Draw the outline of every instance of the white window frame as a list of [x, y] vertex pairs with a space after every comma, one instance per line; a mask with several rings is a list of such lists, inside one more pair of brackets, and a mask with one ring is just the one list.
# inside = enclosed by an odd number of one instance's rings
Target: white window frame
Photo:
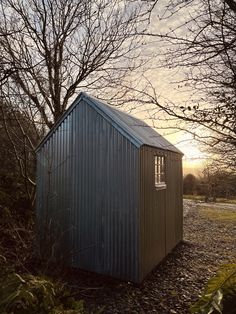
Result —
[[164, 155], [154, 155], [154, 185], [157, 190], [165, 189], [166, 188], [166, 184], [165, 180], [166, 174], [165, 157]]

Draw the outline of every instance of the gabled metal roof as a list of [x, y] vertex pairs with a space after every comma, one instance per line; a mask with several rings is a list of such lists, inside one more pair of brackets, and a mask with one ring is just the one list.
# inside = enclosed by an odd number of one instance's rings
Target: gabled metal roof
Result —
[[138, 148], [144, 145], [155, 147], [160, 149], [172, 151], [181, 154], [183, 153], [173, 145], [146, 123], [122, 111], [102, 102], [95, 98], [90, 96], [82, 91], [76, 99], [64, 114], [49, 132], [46, 136], [41, 142], [36, 149], [36, 152], [42, 146], [62, 122], [77, 105], [83, 100], [90, 105], [97, 111], [105, 118], [117, 129], [126, 137]]

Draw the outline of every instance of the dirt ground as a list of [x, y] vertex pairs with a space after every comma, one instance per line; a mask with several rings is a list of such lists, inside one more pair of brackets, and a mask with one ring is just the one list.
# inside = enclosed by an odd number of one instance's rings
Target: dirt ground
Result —
[[236, 257], [235, 251], [236, 245], [235, 241], [236, 237], [236, 205], [229, 208], [223, 204], [215, 208], [213, 204], [197, 203], [187, 199], [184, 203], [184, 241], [176, 247], [172, 253], [159, 265], [149, 274], [142, 284], [138, 286], [131, 283], [117, 281], [106, 277], [95, 275], [85, 272], [79, 272], [73, 275], [73, 282], [72, 287], [80, 297], [84, 299], [89, 313], [98, 313], [99, 309], [103, 313], [158, 313], [162, 314], [171, 313], [176, 313], [180, 314], [189, 313], [189, 307], [197, 298], [208, 279], [213, 275], [216, 270], [221, 264], [235, 261]]

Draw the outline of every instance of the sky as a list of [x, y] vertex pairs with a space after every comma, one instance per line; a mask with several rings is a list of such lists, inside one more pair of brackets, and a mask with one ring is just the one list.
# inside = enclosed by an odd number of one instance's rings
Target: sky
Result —
[[[173, 128], [180, 123], [177, 121], [167, 122], [166, 117], [159, 113], [154, 122], [150, 119], [145, 110], [137, 110], [131, 114], [133, 114], [142, 119], [152, 126], [157, 126], [156, 131], [162, 135], [173, 144], [177, 146], [184, 154], [183, 161], [184, 174], [190, 173], [190, 172], [196, 175], [200, 175], [205, 164], [210, 157], [202, 152], [200, 145], [195, 141], [189, 133], [181, 131], [177, 131]], [[191, 93], [187, 90], [177, 88], [180, 80], [185, 76], [182, 68], [175, 69], [161, 68], [153, 64], [152, 67], [148, 73], [148, 78], [152, 83], [158, 95], [159, 102], [163, 104], [169, 102], [178, 104], [182, 102], [188, 103], [188, 99], [191, 100]], [[164, 20], [160, 21], [159, 17], [165, 15], [165, 6], [167, 2], [164, 0], [159, 0], [153, 13], [150, 25], [150, 30], [154, 33], [165, 32], [168, 30], [173, 29], [184, 22], [185, 18], [182, 11], [172, 18], [168, 19], [168, 23]], [[148, 45], [149, 53], [156, 54], [155, 63], [158, 64], [158, 53], [165, 50], [165, 46], [161, 43], [152, 38], [152, 43]], [[184, 30], [180, 30], [180, 32], [184, 32]], [[166, 127], [168, 124], [168, 130]]]
[[[193, 140], [193, 138], [190, 133], [178, 130], [174, 128], [180, 124], [179, 120], [169, 121], [170, 117], [166, 116], [161, 112], [159, 112], [155, 115], [156, 119], [154, 120], [150, 118], [156, 110], [156, 106], [143, 108], [141, 105], [141, 108], [136, 108], [129, 113], [143, 120], [151, 126], [155, 128], [155, 130], [173, 144], [184, 154], [183, 159], [183, 171], [184, 175], [191, 173], [197, 176], [201, 175], [204, 165], [210, 157], [203, 153], [198, 142]], [[176, 74], [175, 71], [169, 71], [162, 69], [155, 70], [151, 70], [151, 73], [149, 77], [154, 86], [158, 94], [158, 101], [163, 104], [169, 100], [170, 101], [176, 104], [186, 100], [189, 96], [188, 93], [184, 93], [178, 91], [177, 84], [174, 83], [177, 78], [182, 74], [180, 73]]]
[[[197, 176], [200, 176], [205, 165], [209, 159], [208, 155], [203, 153], [197, 142], [193, 140], [192, 136], [186, 132], [178, 132], [173, 129], [168, 131], [164, 128], [159, 128], [155, 131], [164, 136], [167, 140], [173, 144], [184, 154], [183, 159], [183, 174], [185, 175], [191, 173]], [[150, 120], [145, 118], [143, 115], [144, 114], [136, 113], [134, 115], [143, 120], [153, 127], [153, 125]]]

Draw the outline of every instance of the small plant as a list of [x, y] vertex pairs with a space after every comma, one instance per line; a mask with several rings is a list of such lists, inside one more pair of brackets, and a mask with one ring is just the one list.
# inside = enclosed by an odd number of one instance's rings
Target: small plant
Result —
[[216, 275], [209, 280], [204, 291], [204, 292], [197, 302], [191, 307], [191, 313], [194, 314], [235, 314], [236, 312], [236, 264], [225, 264], [217, 271]]
[[76, 301], [71, 297], [69, 292], [62, 283], [54, 282], [50, 279], [44, 277], [29, 275], [20, 275], [14, 271], [14, 269], [8, 266], [4, 257], [0, 256], [0, 309], [0, 313], [5, 314], [30, 314], [34, 313], [41, 314], [75, 314], [84, 313], [83, 306], [83, 301]]

